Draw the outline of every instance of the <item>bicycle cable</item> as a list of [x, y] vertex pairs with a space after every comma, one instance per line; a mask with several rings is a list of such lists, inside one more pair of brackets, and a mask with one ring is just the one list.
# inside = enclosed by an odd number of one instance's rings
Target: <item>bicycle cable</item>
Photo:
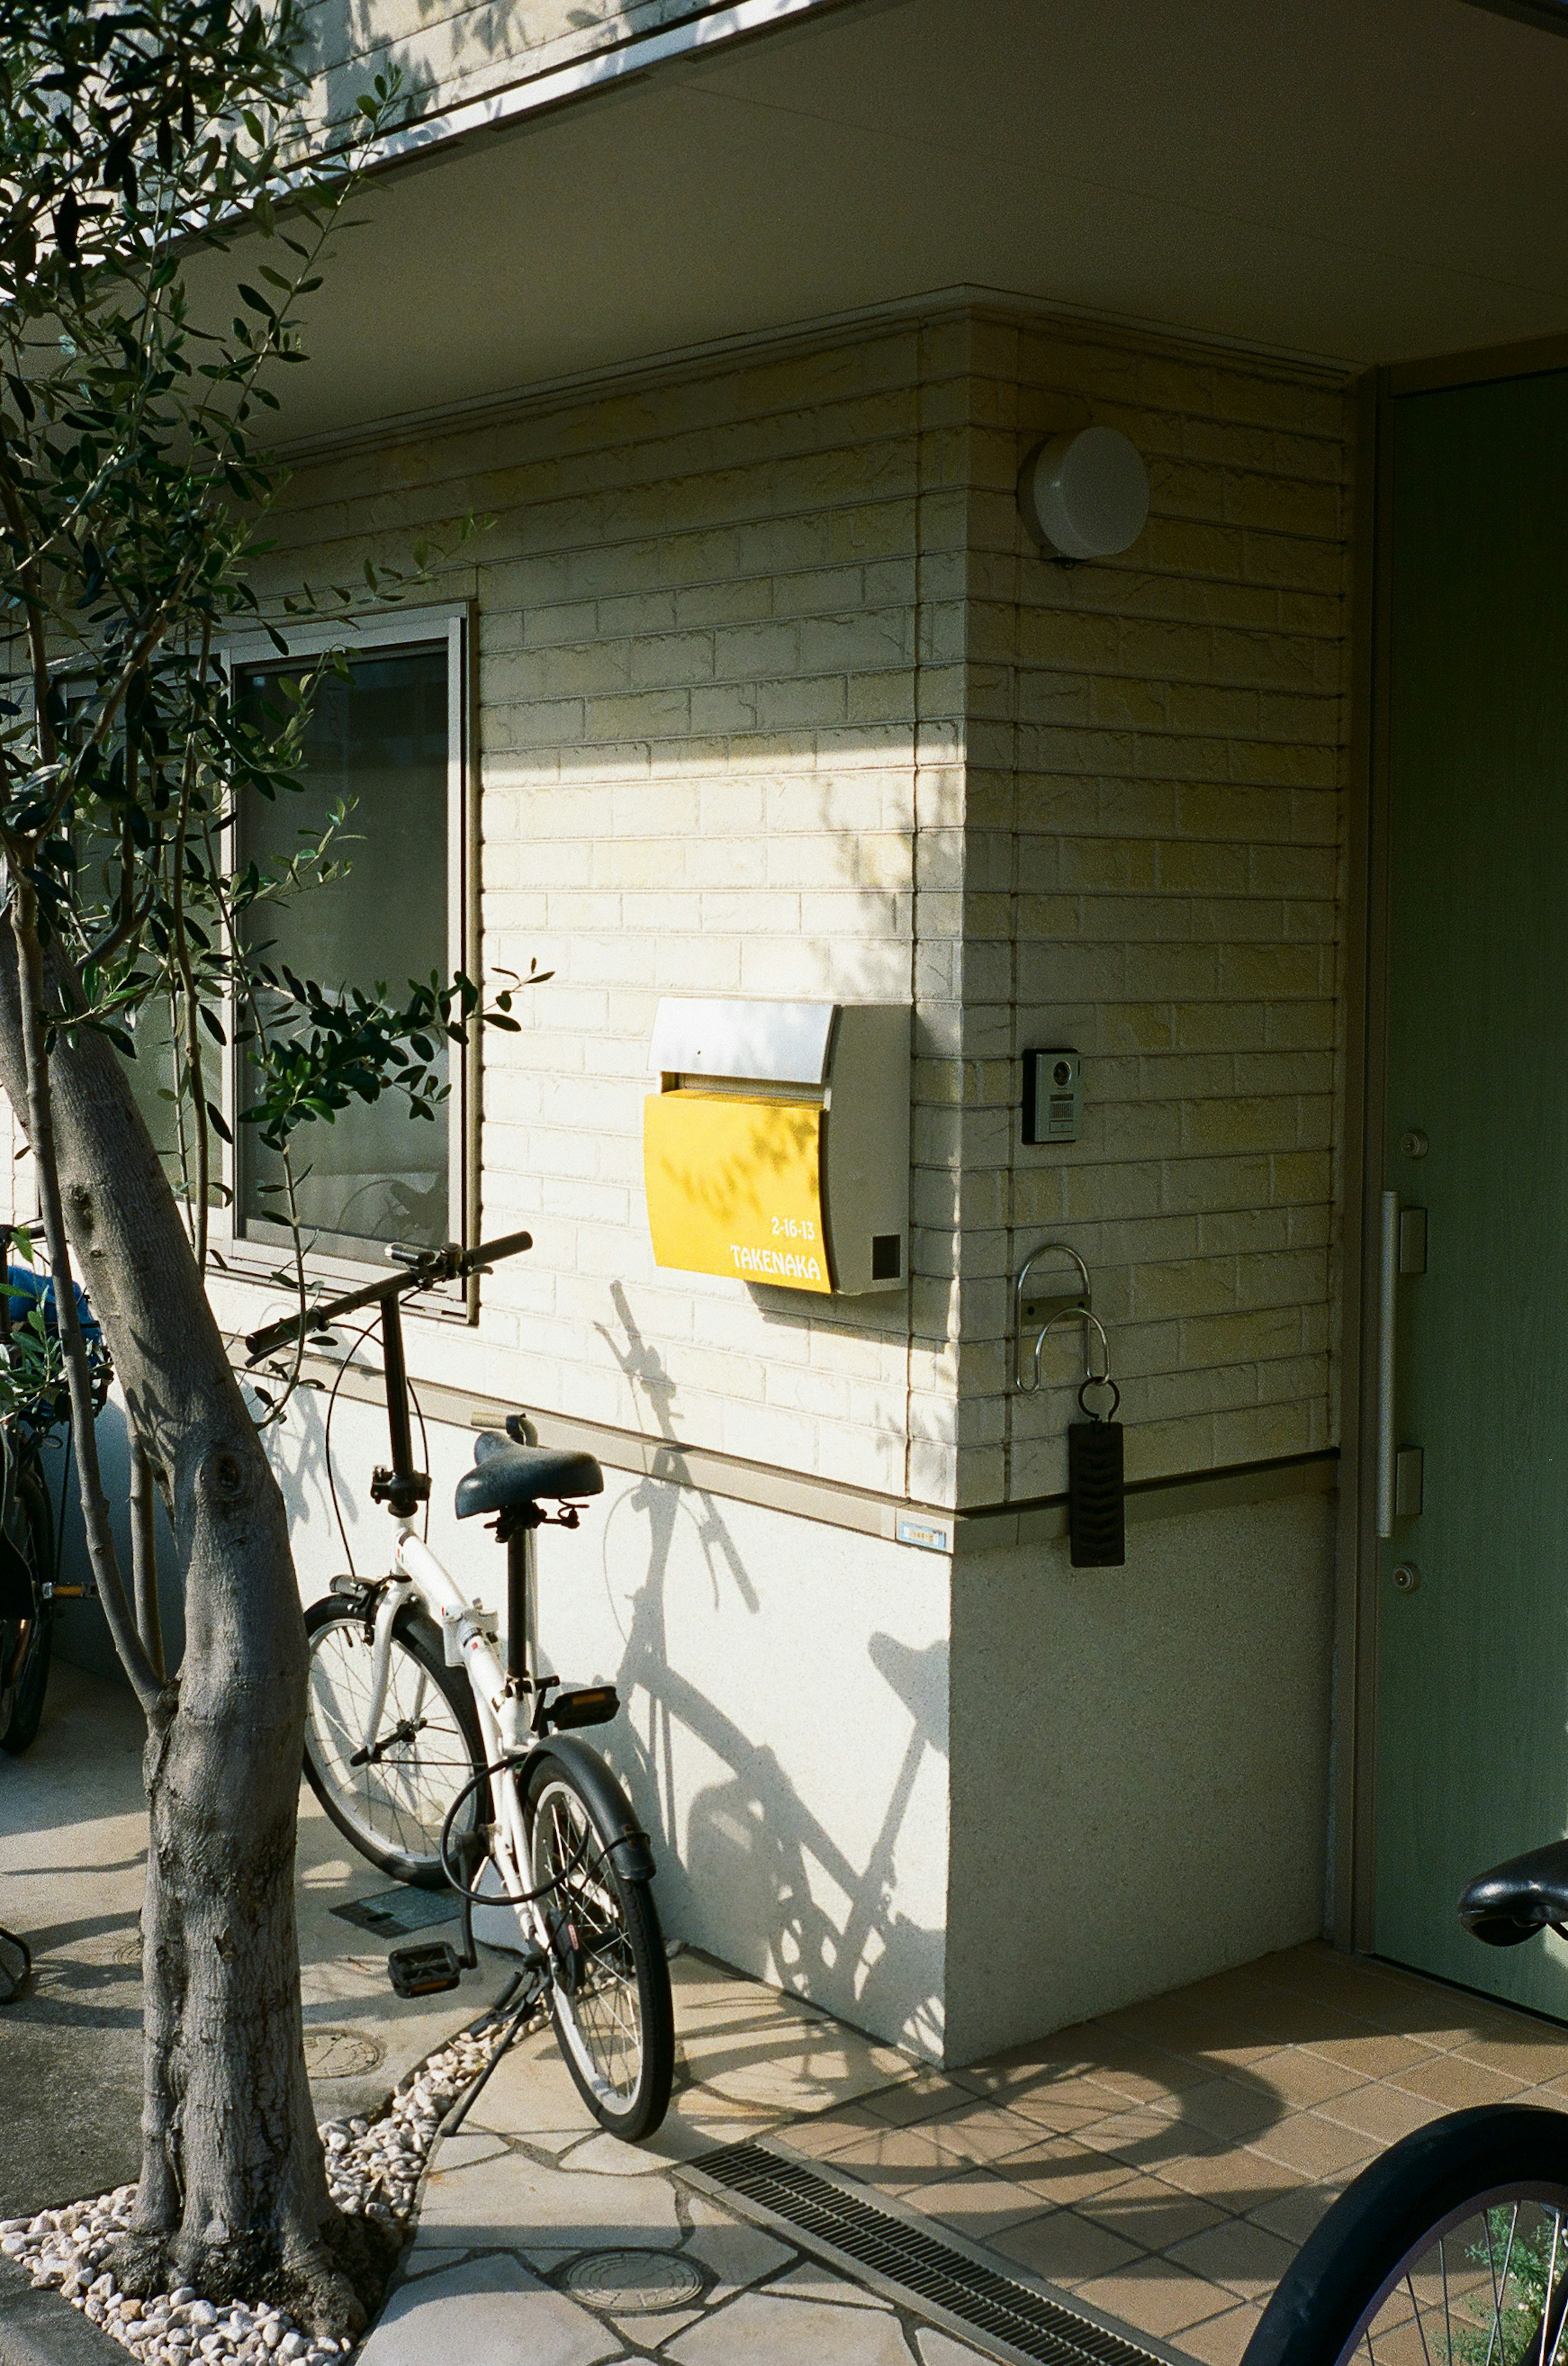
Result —
[[575, 1854], [568, 1863], [539, 1888], [515, 1895], [508, 1890], [486, 1893], [466, 1887], [457, 1878], [449, 1857], [449, 1844], [453, 1824], [466, 1801], [491, 1774], [510, 1770], [520, 1762], [515, 1756], [503, 1756], [474, 1774], [455, 1796], [444, 1819], [439, 1846], [441, 1868], [454, 1893], [468, 1903], [487, 1906], [506, 1904], [515, 1906], [532, 1903], [562, 1887], [584, 1858], [591, 1833], [586, 1828]]
[[[405, 1375], [405, 1382], [412, 1407], [420, 1426], [421, 1459], [427, 1473], [431, 1461], [428, 1434], [424, 1414], [412, 1378]], [[428, 1544], [431, 1510], [431, 1495], [427, 1493], [424, 1502], [421, 1539]]]
[[376, 1318], [373, 1317], [363, 1328], [339, 1365], [328, 1399], [324, 1421], [323, 1453], [328, 1487], [348, 1567], [348, 1575], [358, 1577], [343, 1515], [341, 1495], [331, 1459], [331, 1434], [333, 1415], [342, 1383], [356, 1352], [364, 1345], [375, 1324]]

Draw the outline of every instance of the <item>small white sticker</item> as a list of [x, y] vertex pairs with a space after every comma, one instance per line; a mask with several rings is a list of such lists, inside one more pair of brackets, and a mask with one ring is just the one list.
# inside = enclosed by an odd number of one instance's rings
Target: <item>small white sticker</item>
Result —
[[949, 1549], [949, 1535], [946, 1527], [901, 1517], [896, 1526], [896, 1538], [898, 1541], [927, 1549], [946, 1551]]

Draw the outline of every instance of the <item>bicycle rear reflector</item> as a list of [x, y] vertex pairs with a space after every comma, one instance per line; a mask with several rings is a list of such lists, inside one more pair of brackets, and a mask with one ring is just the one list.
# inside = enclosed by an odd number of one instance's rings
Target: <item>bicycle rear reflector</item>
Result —
[[556, 1692], [543, 1713], [549, 1729], [559, 1730], [591, 1726], [609, 1721], [618, 1714], [620, 1707], [617, 1692], [611, 1684]]
[[393, 1989], [399, 1997], [411, 1998], [441, 1992], [458, 1987], [462, 1967], [454, 1949], [446, 1941], [405, 1946], [392, 1950], [387, 1956], [387, 1971]]

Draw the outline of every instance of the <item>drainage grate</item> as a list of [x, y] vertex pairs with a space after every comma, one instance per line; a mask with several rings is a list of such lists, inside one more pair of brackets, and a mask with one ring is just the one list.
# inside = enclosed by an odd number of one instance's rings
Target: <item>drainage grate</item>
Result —
[[842, 2190], [803, 2165], [750, 2143], [737, 2143], [694, 2157], [687, 2167], [746, 2199], [953, 2318], [1046, 2366], [1149, 2366], [1158, 2356], [963, 2255], [954, 2248]]
[[334, 1916], [381, 1937], [395, 1937], [456, 1918], [459, 1910], [459, 1899], [448, 1889], [434, 1891], [406, 1886], [401, 1886], [330, 1909]]

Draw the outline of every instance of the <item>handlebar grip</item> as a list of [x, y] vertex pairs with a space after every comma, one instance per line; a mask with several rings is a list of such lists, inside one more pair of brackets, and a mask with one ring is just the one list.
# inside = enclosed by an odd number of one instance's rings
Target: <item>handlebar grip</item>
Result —
[[464, 1271], [470, 1272], [532, 1248], [533, 1236], [525, 1230], [477, 1245], [464, 1257]]

